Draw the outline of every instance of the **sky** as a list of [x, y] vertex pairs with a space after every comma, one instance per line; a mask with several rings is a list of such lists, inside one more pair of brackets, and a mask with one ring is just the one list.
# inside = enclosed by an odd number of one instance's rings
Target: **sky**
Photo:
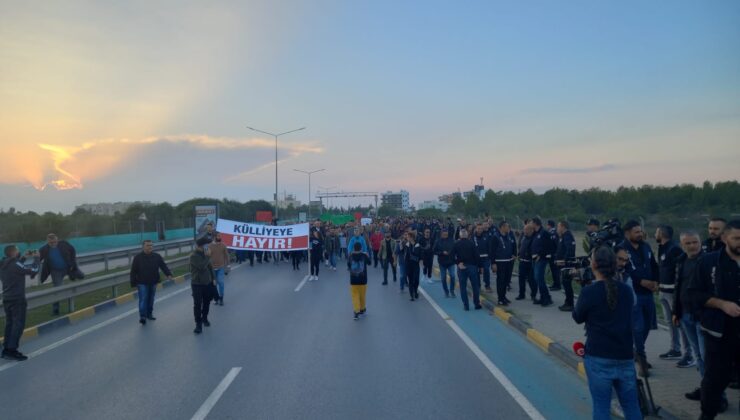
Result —
[[294, 170], [326, 170], [312, 176], [313, 195], [322, 186], [330, 192], [408, 190], [413, 204], [480, 183], [495, 190], [545, 190], [552, 187], [613, 189], [621, 185], [698, 183], [737, 180], [740, 173], [740, 3], [735, 0], [700, 2], [690, 0], [636, 1], [390, 1], [295, 0], [277, 1], [0, 1], [0, 208], [69, 213], [77, 204], [143, 200], [176, 203], [195, 197], [272, 200], [275, 187], [275, 139], [249, 130], [248, 126], [275, 133], [306, 128], [278, 139], [279, 190], [306, 202], [307, 176]]

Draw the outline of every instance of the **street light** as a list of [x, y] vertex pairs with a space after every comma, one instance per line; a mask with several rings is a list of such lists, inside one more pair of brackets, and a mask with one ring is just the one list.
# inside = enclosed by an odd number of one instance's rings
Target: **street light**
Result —
[[276, 134], [264, 131], [251, 127], [247, 126], [247, 128], [253, 131], [268, 135], [273, 136], [275, 140], [275, 192], [274, 196], [275, 208], [275, 219], [279, 218], [278, 217], [278, 137], [284, 135], [303, 130], [307, 127], [304, 127]]
[[318, 172], [324, 171], [326, 169], [321, 169], [312, 171], [308, 171], [296, 169], [294, 169], [294, 171], [306, 174], [308, 175], [308, 214], [307, 219], [310, 223], [311, 218], [310, 217], [311, 187], [311, 175]]

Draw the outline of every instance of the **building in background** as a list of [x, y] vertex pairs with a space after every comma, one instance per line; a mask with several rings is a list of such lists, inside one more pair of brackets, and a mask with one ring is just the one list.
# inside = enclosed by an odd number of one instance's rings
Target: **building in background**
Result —
[[449, 204], [445, 202], [441, 201], [434, 201], [428, 200], [430, 201], [424, 201], [419, 204], [417, 208], [420, 210], [429, 209], [436, 209], [445, 212], [449, 209]]
[[301, 206], [301, 202], [296, 199], [295, 194], [290, 194], [284, 193], [283, 198], [278, 200], [278, 208], [282, 209], [286, 209], [292, 205], [294, 209]]
[[149, 201], [138, 201], [134, 202], [123, 202], [107, 203], [85, 204], [79, 205], [75, 207], [75, 210], [83, 210], [95, 215], [113, 216], [117, 213], [124, 213], [131, 207], [135, 205], [140, 205], [146, 207], [154, 205]]
[[393, 208], [400, 211], [407, 212], [411, 211], [410, 199], [409, 192], [405, 190], [401, 190], [398, 192], [393, 192], [389, 191], [381, 194], [381, 206], [385, 206]]

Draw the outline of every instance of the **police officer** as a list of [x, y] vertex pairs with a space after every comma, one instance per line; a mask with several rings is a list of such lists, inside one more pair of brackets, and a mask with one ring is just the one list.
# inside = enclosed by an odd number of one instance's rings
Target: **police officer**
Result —
[[722, 394], [731, 380], [733, 365], [737, 368], [740, 363], [740, 220], [733, 220], [726, 224], [722, 237], [726, 248], [705, 255], [698, 261], [698, 265], [688, 291], [692, 299], [695, 308], [701, 308], [700, 320], [704, 332], [705, 364], [705, 372], [701, 385], [701, 419], [713, 419], [720, 410], [722, 403]]
[[544, 229], [540, 218], [535, 217], [530, 221], [533, 231], [533, 235], [531, 243], [531, 250], [533, 266], [533, 272], [534, 278], [540, 293], [540, 299], [534, 299], [533, 304], [539, 304], [546, 307], [553, 304], [545, 279], [545, 271], [548, 264], [547, 257], [547, 250], [549, 246], [549, 233]]
[[490, 237], [485, 231], [485, 229], [482, 223], [477, 223], [475, 227], [475, 232], [472, 239], [477, 251], [479, 264], [478, 268], [482, 270], [483, 280], [486, 292], [492, 292], [490, 279], [491, 275], [491, 259], [494, 254], [493, 242]]
[[514, 260], [517, 254], [517, 245], [516, 240], [511, 232], [510, 225], [503, 220], [499, 225], [492, 237], [494, 251], [494, 263], [492, 266], [492, 271], [497, 273], [496, 281], [498, 302], [499, 305], [505, 306], [511, 303], [506, 297], [506, 293], [510, 283], [513, 271]]
[[549, 290], [552, 291], [556, 291], [561, 289], [560, 273], [560, 268], [555, 261], [555, 254], [557, 250], [557, 245], [559, 240], [556, 225], [553, 220], [547, 220], [547, 231], [549, 238], [547, 253], [548, 266], [549, 266], [553, 282], [553, 284]]
[[572, 284], [572, 272], [575, 268], [575, 255], [576, 241], [569, 229], [569, 223], [566, 221], [560, 221], [557, 226], [558, 240], [555, 257], [555, 261], [560, 270], [561, 281], [565, 294], [565, 301], [563, 305], [558, 308], [562, 311], [572, 312], [574, 304], [574, 294]]
[[518, 249], [519, 270], [518, 274], [519, 282], [519, 293], [515, 300], [524, 300], [526, 297], [526, 285], [528, 284], [530, 288], [530, 295], [533, 302], [536, 298], [537, 294], [537, 285], [534, 279], [532, 271], [532, 266], [531, 243], [533, 231], [533, 227], [529, 224], [526, 223], [521, 234]]

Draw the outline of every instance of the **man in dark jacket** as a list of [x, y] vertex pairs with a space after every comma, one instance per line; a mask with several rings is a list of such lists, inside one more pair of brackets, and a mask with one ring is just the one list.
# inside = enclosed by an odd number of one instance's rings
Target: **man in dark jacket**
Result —
[[556, 224], [553, 220], [547, 220], [547, 227], [548, 240], [547, 245], [547, 255], [548, 265], [550, 269], [553, 282], [553, 285], [548, 289], [551, 291], [556, 291], [561, 289], [560, 272], [560, 266], [557, 265], [555, 259], [555, 254], [557, 250], [557, 246], [559, 239]]
[[688, 290], [693, 306], [701, 310], [700, 320], [704, 333], [705, 355], [705, 372], [701, 385], [701, 419], [714, 419], [722, 406], [722, 394], [731, 380], [733, 366], [740, 366], [740, 220], [733, 220], [726, 225], [722, 238], [725, 245], [725, 249], [704, 255], [698, 262], [696, 270]]
[[511, 302], [507, 299], [506, 294], [513, 272], [513, 266], [517, 251], [517, 246], [515, 238], [511, 233], [510, 226], [507, 222], [503, 221], [499, 224], [498, 229], [492, 229], [492, 240], [495, 244], [492, 244], [494, 262], [491, 268], [497, 275], [496, 281], [498, 304], [504, 306], [508, 305]]
[[553, 304], [545, 279], [545, 273], [548, 263], [547, 254], [549, 247], [549, 234], [542, 226], [541, 218], [535, 217], [530, 222], [533, 229], [533, 235], [531, 243], [531, 252], [533, 264], [533, 272], [534, 278], [540, 293], [540, 299], [532, 301], [536, 304], [539, 304], [546, 307]]
[[453, 246], [452, 258], [457, 266], [461, 297], [464, 306], [464, 310], [468, 311], [469, 307], [467, 291], [467, 285], [469, 280], [471, 285], [473, 294], [473, 302], [476, 310], [481, 309], [480, 300], [480, 281], [479, 254], [474, 243], [468, 239], [468, 234], [467, 230], [463, 229], [459, 231], [460, 238]]
[[211, 240], [201, 237], [196, 242], [196, 248], [190, 256], [191, 287], [194, 306], [194, 315], [196, 326], [194, 333], [199, 335], [202, 331], [202, 326], [210, 327], [210, 323], [208, 320], [210, 301], [213, 297], [215, 286], [215, 274], [210, 259], [210, 252], [204, 248]]
[[558, 223], [557, 229], [558, 235], [558, 241], [556, 251], [554, 258], [560, 272], [561, 281], [565, 294], [565, 301], [563, 305], [558, 308], [562, 311], [572, 311], [574, 307], [574, 294], [572, 284], [572, 272], [575, 268], [576, 256], [575, 257], [576, 247], [576, 241], [569, 229], [569, 223], [563, 220]]
[[[3, 303], [5, 314], [4, 348], [2, 352], [2, 358], [17, 361], [24, 361], [28, 358], [17, 350], [25, 325], [27, 304], [25, 294], [25, 280], [27, 275], [34, 276], [39, 272], [38, 255], [28, 252], [23, 257], [19, 257], [19, 252], [16, 246], [10, 245], [4, 248], [4, 257], [0, 265], [0, 281], [2, 281]], [[28, 258], [33, 258], [30, 266], [26, 265]]]
[[536, 300], [538, 288], [533, 276], [532, 267], [531, 240], [532, 240], [533, 228], [531, 224], [526, 224], [524, 227], [520, 237], [520, 243], [518, 249], [518, 253], [519, 265], [518, 269], [519, 285], [519, 293], [515, 300], [524, 300], [526, 297], [526, 286], [529, 285], [531, 298], [533, 301]]
[[724, 248], [724, 244], [721, 237], [727, 222], [724, 218], [715, 217], [711, 219], [708, 225], [708, 237], [703, 243], [702, 248], [705, 253], [709, 253], [718, 251]]
[[452, 258], [453, 249], [455, 243], [453, 239], [449, 237], [449, 231], [445, 229], [441, 230], [441, 237], [435, 244], [434, 249], [434, 253], [437, 257], [440, 274], [440, 277], [446, 297], [455, 297], [455, 282], [456, 280], [454, 262]]
[[[69, 242], [58, 239], [57, 235], [51, 233], [47, 235], [47, 244], [43, 246], [39, 249], [41, 268], [41, 273], [40, 282], [43, 283], [51, 275], [53, 287], [58, 287], [62, 285], [65, 276], [69, 276], [70, 280], [83, 279], [85, 275], [79, 270], [76, 259], [76, 250]], [[52, 315], [59, 315], [59, 303], [55, 302], [52, 306]]]
[[485, 228], [481, 223], [477, 222], [472, 240], [476, 248], [478, 254], [479, 268], [482, 274], [486, 292], [492, 292], [490, 279], [491, 275], [491, 262], [495, 249], [491, 238]]
[[151, 240], [145, 240], [142, 244], [142, 252], [136, 255], [133, 260], [130, 273], [130, 285], [137, 288], [138, 294], [140, 321], [142, 325], [146, 324], [147, 319], [151, 321], [157, 320], [153, 315], [153, 306], [157, 285], [160, 281], [160, 270], [171, 280], [172, 274], [161, 255], [157, 253], [153, 252], [153, 244]]
[[[661, 225], [656, 229], [655, 239], [658, 244], [659, 299], [663, 312], [665, 321], [673, 318], [673, 307], [676, 275], [677, 277], [677, 260], [683, 255], [683, 251], [673, 238], [673, 227], [666, 225]], [[662, 360], [681, 359], [678, 363], [677, 367], [690, 367], [696, 365], [685, 332], [671, 323], [670, 329], [671, 339], [671, 346], [667, 352], [659, 355]], [[682, 358], [681, 346], [683, 346], [684, 353]]]

